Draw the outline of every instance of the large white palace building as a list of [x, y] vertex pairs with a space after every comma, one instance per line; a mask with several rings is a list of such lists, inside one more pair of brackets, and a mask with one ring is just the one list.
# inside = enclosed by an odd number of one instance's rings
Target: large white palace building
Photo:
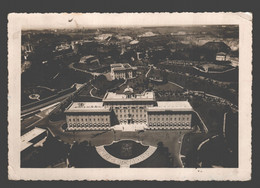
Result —
[[191, 129], [193, 109], [188, 101], [156, 101], [155, 94], [153, 91], [140, 94], [134, 94], [133, 89], [128, 87], [127, 87], [123, 94], [119, 94], [111, 92], [107, 92], [101, 102], [73, 102], [65, 111], [68, 130], [99, 130], [112, 129], [117, 126], [133, 126], [138, 125], [146, 129]]
[[136, 76], [137, 67], [133, 67], [127, 63], [124, 64], [112, 64], [110, 65], [111, 69], [111, 75], [112, 79], [125, 79], [137, 77]]

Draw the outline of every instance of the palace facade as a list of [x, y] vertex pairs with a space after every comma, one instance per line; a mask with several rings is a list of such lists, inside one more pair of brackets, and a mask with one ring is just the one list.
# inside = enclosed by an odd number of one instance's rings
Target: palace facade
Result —
[[131, 66], [127, 63], [123, 64], [112, 64], [110, 65], [111, 71], [111, 75], [112, 79], [125, 79], [137, 77], [136, 76], [137, 67], [133, 67]]
[[188, 101], [156, 101], [155, 94], [153, 91], [147, 92], [140, 94], [134, 94], [133, 89], [128, 87], [127, 87], [123, 94], [119, 94], [111, 92], [107, 92], [101, 102], [73, 102], [65, 111], [68, 130], [101, 130], [112, 129], [116, 125], [127, 125], [131, 126], [136, 125], [142, 125], [146, 129], [157, 129], [161, 128], [172, 129], [191, 129], [192, 121], [192, 115], [193, 109]]

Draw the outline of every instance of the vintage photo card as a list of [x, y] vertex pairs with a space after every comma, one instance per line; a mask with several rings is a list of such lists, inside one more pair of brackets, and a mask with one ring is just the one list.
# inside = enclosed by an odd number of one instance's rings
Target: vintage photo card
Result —
[[8, 18], [8, 72], [9, 76], [8, 93], [8, 172], [10, 180], [129, 180], [222, 181], [231, 180], [246, 181], [251, 179], [251, 152], [252, 54], [252, 13], [236, 13], [44, 13], [9, 13]]

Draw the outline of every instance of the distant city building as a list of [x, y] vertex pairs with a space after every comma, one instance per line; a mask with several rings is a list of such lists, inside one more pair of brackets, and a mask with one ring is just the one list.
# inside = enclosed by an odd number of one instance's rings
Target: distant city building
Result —
[[140, 60], [141, 60], [140, 56], [141, 52], [137, 52], [137, 59]]
[[54, 49], [53, 52], [61, 51], [70, 49], [71, 47], [71, 45], [67, 43], [63, 43], [55, 47], [55, 51]]
[[223, 52], [220, 52], [216, 54], [216, 61], [226, 61], [226, 58], [227, 54]]
[[111, 39], [112, 35], [113, 34], [102, 34], [100, 35], [99, 35], [95, 37], [93, 37], [97, 40], [104, 41], [102, 40], [107, 40]]
[[33, 52], [34, 49], [33, 46], [28, 43], [23, 44], [21, 46], [22, 52], [28, 53], [29, 52]]
[[152, 129], [162, 128], [173, 129], [191, 129], [192, 115], [193, 109], [188, 101], [156, 101], [155, 94], [153, 91], [149, 92], [144, 92], [141, 94], [134, 94], [133, 89], [128, 87], [127, 87], [122, 95], [112, 92], [107, 92], [101, 102], [74, 102], [65, 110], [67, 125], [68, 123], [68, 130], [97, 130], [112, 129], [114, 125], [127, 125], [132, 126], [137, 124], [141, 125], [145, 128]]
[[112, 79], [125, 79], [137, 77], [136, 76], [137, 67], [132, 67], [127, 63], [125, 64], [112, 64], [110, 65], [111, 69], [111, 75]]

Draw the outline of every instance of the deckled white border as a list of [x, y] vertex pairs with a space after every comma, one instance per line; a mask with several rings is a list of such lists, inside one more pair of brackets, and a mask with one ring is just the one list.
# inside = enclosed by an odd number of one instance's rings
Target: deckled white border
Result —
[[[9, 82], [8, 105], [9, 109], [8, 114], [8, 130], [9, 134], [8, 139], [8, 144], [9, 151], [8, 155], [9, 163], [8, 169], [9, 179], [16, 180], [160, 180], [177, 180], [181, 181], [188, 180], [239, 180], [241, 181], [250, 180], [251, 176], [251, 108], [252, 96], [251, 98], [252, 77], [251, 73], [252, 69], [252, 22], [251, 24], [252, 16], [250, 13], [127, 13], [115, 14], [107, 13], [103, 14], [97, 13], [90, 13], [86, 14], [76, 13], [69, 14], [65, 13], [57, 14], [52, 13], [44, 14], [19, 14], [13, 13], [8, 15], [8, 60]], [[186, 168], [168, 168], [136, 169], [132, 168], [128, 169], [75, 169], [69, 168], [63, 169], [24, 169], [20, 168], [20, 132], [21, 76], [21, 68], [20, 64], [21, 60], [21, 30], [26, 29], [73, 28], [85, 26], [85, 27], [142, 26], [153, 26], [192, 25], [196, 25], [239, 24], [239, 168], [198, 169]], [[67, 21], [72, 18], [75, 19], [71, 22]]]

